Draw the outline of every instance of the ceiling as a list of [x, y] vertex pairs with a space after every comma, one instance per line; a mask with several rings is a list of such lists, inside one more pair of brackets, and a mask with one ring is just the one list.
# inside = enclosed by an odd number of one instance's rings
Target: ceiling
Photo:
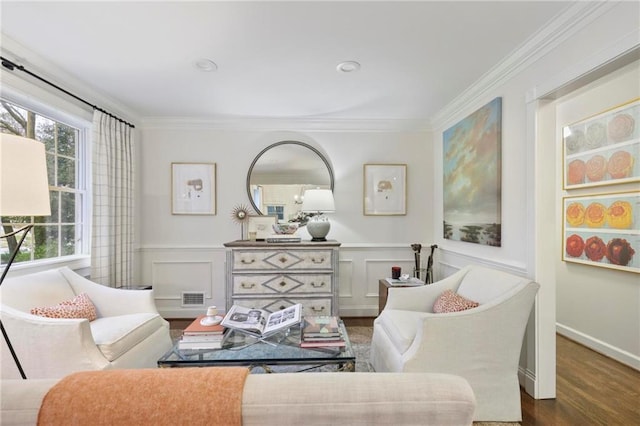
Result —
[[[157, 1], [131, 2], [39, 2], [3, 0], [0, 4], [1, 30], [9, 39], [72, 76], [140, 118], [183, 117], [207, 119], [214, 118], [395, 119], [425, 120], [430, 118], [573, 3], [565, 1], [422, 1], [404, 2], [364, 1], [214, 2], [210, 1], [188, 2]], [[362, 65], [358, 72], [340, 73], [335, 69], [339, 62], [358, 61]], [[193, 64], [201, 58], [207, 58], [218, 64], [217, 72], [203, 72]], [[17, 58], [29, 69], [29, 55]], [[73, 83], [57, 80], [57, 84]]]

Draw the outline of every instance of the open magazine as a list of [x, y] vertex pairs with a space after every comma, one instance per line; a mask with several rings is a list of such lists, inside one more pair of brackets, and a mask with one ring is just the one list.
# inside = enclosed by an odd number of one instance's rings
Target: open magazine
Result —
[[297, 304], [272, 313], [262, 309], [250, 308], [237, 305], [233, 305], [222, 320], [221, 325], [228, 328], [238, 330], [257, 337], [265, 337], [286, 329], [301, 322], [302, 304]]

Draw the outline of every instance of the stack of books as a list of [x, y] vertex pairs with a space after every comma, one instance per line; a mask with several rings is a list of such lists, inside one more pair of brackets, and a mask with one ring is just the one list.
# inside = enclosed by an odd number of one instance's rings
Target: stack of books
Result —
[[310, 316], [304, 318], [304, 322], [300, 346], [304, 348], [325, 347], [344, 347], [346, 344], [339, 327], [339, 318], [336, 316]]
[[291, 234], [271, 234], [266, 237], [266, 242], [271, 243], [296, 243], [301, 242], [301, 237]]
[[178, 349], [221, 349], [223, 340], [226, 330], [226, 328], [219, 324], [217, 325], [202, 325], [201, 320], [207, 315], [200, 315], [184, 330], [178, 345]]

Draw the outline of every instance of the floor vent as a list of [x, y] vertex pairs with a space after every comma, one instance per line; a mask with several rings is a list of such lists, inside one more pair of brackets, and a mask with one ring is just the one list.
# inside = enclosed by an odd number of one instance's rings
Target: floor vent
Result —
[[182, 307], [199, 307], [204, 306], [205, 298], [205, 292], [182, 292]]

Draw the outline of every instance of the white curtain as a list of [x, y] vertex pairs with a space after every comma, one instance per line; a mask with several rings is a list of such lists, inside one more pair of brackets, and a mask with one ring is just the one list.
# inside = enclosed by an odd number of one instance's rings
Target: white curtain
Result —
[[112, 287], [125, 287], [131, 284], [133, 264], [133, 244], [134, 232], [133, 228], [134, 182], [134, 146], [132, 127], [96, 110], [93, 116], [92, 177], [92, 208], [91, 280]]

